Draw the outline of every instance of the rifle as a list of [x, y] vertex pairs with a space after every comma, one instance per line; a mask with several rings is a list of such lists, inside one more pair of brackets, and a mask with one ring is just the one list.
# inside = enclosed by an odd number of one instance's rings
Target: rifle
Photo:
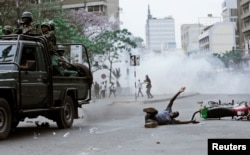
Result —
[[77, 71], [79, 75], [79, 76], [83, 76], [86, 75], [86, 71], [85, 73], [86, 70], [84, 66], [85, 65], [73, 64], [72, 64], [68, 62], [63, 59], [58, 59], [59, 62], [63, 62], [62, 63], [67, 65], [66, 67], [65, 65], [61, 67], [71, 70]]
[[62, 62], [62, 66], [67, 69], [73, 69], [71, 68], [76, 69], [76, 67], [72, 64], [63, 59], [58, 59], [59, 62]]
[[16, 34], [22, 34], [22, 28], [24, 24], [24, 22], [22, 20], [18, 19], [17, 18], [16, 25], [17, 26], [14, 32]]

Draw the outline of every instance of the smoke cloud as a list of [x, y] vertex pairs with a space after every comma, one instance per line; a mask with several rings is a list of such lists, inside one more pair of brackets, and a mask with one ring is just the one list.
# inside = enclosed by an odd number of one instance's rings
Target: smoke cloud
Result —
[[214, 57], [205, 55], [194, 55], [188, 56], [182, 52], [178, 52], [170, 52], [166, 54], [153, 54], [152, 52], [141, 56], [140, 66], [136, 66], [136, 79], [140, 79], [142, 82], [145, 78], [145, 75], [149, 75], [152, 83], [152, 94], [171, 94], [176, 92], [180, 87], [185, 86], [186, 88], [186, 92], [196, 92], [206, 94], [246, 94], [250, 92], [250, 82], [249, 73], [247, 73], [248, 68], [244, 68], [244, 70], [234, 72], [229, 69], [225, 68], [222, 62], [218, 59]]

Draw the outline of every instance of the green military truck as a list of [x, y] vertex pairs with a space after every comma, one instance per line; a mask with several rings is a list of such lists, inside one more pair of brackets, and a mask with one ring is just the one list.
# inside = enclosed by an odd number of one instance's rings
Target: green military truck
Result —
[[88, 104], [91, 99], [91, 87], [93, 80], [88, 54], [86, 47], [80, 44], [64, 44], [65, 47], [70, 50], [72, 45], [76, 47], [81, 46], [83, 50], [82, 51], [83, 62], [73, 65], [79, 73], [80, 77], [64, 77], [54, 76], [51, 61], [51, 54], [48, 49], [48, 45], [46, 39], [41, 36], [10, 35], [8, 36], [0, 36], [0, 139], [4, 139], [8, 138], [9, 133], [12, 128], [16, 128], [19, 122], [24, 120], [26, 118], [35, 118], [39, 116], [43, 116], [57, 123], [58, 128], [69, 128], [72, 126], [74, 119], [79, 118], [78, 113], [78, 108], [84, 104]]

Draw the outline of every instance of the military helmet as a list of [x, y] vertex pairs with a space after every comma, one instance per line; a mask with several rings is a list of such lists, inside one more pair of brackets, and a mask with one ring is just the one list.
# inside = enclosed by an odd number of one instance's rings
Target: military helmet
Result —
[[57, 50], [57, 51], [61, 51], [64, 52], [65, 48], [63, 45], [58, 45]]
[[41, 24], [41, 28], [43, 26], [47, 26], [50, 31], [51, 29], [51, 27], [49, 23], [48, 22], [44, 22]]
[[54, 30], [55, 28], [55, 23], [52, 21], [47, 22], [50, 24], [51, 30]]
[[11, 26], [9, 25], [7, 25], [3, 27], [3, 31], [9, 31], [11, 34], [13, 31], [13, 30]]
[[25, 11], [24, 13], [23, 11], [21, 18], [26, 18], [24, 17], [29, 18], [32, 20], [33, 20], [33, 16], [31, 12], [27, 11]]

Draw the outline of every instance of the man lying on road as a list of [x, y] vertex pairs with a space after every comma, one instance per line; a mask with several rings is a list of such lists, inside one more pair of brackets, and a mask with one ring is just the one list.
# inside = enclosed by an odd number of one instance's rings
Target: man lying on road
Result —
[[178, 96], [181, 93], [185, 91], [185, 87], [182, 87], [171, 99], [165, 110], [158, 112], [155, 108], [151, 107], [147, 108], [144, 108], [143, 111], [146, 112], [145, 119], [145, 123], [144, 127], [147, 128], [154, 128], [158, 126], [159, 125], [179, 124], [197, 123], [199, 123], [199, 122], [195, 120], [185, 121], [176, 120], [175, 117], [176, 119], [179, 115], [179, 113], [178, 111], [172, 112], [172, 106], [175, 100]]

